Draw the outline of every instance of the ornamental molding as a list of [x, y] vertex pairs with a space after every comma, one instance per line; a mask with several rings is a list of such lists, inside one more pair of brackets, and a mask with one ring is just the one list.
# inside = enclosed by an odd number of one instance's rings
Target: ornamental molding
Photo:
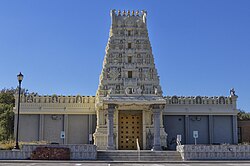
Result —
[[[37, 103], [48, 103], [57, 104], [68, 103], [72, 103], [76, 104], [85, 103], [94, 104], [95, 102], [95, 96], [81, 96], [79, 95], [75, 96], [71, 96], [53, 95], [46, 95], [42, 96], [37, 94], [27, 94], [29, 95], [22, 94], [21, 97], [21, 103], [30, 103], [28, 104]], [[16, 103], [18, 99], [18, 95], [15, 95]]]
[[163, 98], [166, 100], [167, 105], [232, 105], [236, 104], [236, 101], [235, 96], [216, 96], [212, 97], [204, 96], [167, 96]]

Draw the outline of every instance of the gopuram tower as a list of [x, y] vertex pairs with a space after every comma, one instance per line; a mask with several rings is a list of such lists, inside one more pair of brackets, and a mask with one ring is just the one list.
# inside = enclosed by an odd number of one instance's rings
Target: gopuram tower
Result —
[[159, 77], [154, 62], [151, 45], [149, 39], [147, 27], [147, 11], [120, 11], [111, 10], [111, 26], [102, 71], [100, 76], [100, 80], [96, 96], [97, 126], [94, 135], [94, 142], [99, 149], [125, 149], [130, 150], [137, 149], [138, 145], [142, 149], [146, 149], [161, 150], [161, 146], [166, 146], [166, 136], [162, 123], [162, 110], [164, 109], [166, 102], [163, 97], [161, 87], [159, 83]]

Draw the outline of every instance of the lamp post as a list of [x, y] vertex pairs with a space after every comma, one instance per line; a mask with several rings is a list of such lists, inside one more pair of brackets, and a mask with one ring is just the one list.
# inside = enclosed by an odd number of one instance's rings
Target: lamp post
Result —
[[20, 106], [20, 101], [21, 87], [21, 83], [23, 79], [23, 76], [21, 72], [17, 75], [18, 83], [19, 81], [18, 94], [18, 108], [17, 106], [18, 110], [17, 117], [16, 134], [16, 144], [14, 148], [14, 149], [19, 150], [20, 148], [19, 149], [18, 139], [19, 133], [18, 135], [19, 131], [19, 120]]

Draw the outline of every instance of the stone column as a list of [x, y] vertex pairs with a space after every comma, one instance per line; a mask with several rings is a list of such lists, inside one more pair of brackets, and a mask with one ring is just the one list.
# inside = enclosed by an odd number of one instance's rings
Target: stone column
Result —
[[[233, 127], [232, 131], [233, 129], [232, 133], [233, 131], [233, 144], [237, 144], [238, 142], [238, 133], [237, 129], [238, 131], [237, 122], [237, 115], [238, 114], [232, 116], [232, 126], [233, 124], [232, 129]], [[235, 93], [234, 89], [231, 89], [230, 92], [230, 96], [233, 107], [233, 110], [236, 114], [237, 112], [237, 99], [238, 97]]]
[[107, 150], [113, 150], [115, 149], [114, 140], [114, 133], [113, 129], [114, 125], [113, 122], [114, 124], [114, 113], [116, 106], [115, 104], [108, 104], [108, 112], [107, 127]]
[[161, 142], [160, 137], [160, 124], [161, 116], [160, 118], [161, 112], [164, 107], [165, 106], [161, 105], [154, 104], [153, 106], [152, 104], [152, 108], [154, 123], [154, 140], [153, 149], [154, 151], [158, 151], [162, 150], [161, 147], [160, 140]]

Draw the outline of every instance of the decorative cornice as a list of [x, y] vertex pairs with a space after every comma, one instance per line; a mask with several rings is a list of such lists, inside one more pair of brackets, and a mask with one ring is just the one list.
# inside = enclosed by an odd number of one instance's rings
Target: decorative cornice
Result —
[[[83, 103], [95, 103], [95, 96], [81, 96], [79, 95], [75, 96], [71, 96], [53, 95], [45, 95], [43, 96], [35, 94], [30, 94], [26, 95], [24, 94], [22, 95], [21, 96], [21, 103], [51, 103], [55, 104], [68, 103], [72, 103], [76, 104]], [[17, 102], [17, 94], [15, 97]]]
[[167, 105], [212, 105], [216, 104], [223, 105], [229, 105], [236, 104], [236, 101], [237, 97], [233, 96], [216, 96], [212, 97], [202, 96], [167, 96], [163, 98], [166, 100]]
[[[74, 104], [72, 105], [79, 104], [95, 104], [95, 101], [96, 97], [94, 96], [79, 96], [81, 95], [73, 96], [52, 95], [45, 95], [43, 96], [34, 94], [24, 95], [25, 94], [21, 95], [21, 103], [23, 104], [27, 104], [27, 106], [33, 106], [33, 104], [46, 104], [49, 106], [52, 104], [56, 106], [56, 105], [60, 106], [63, 104]], [[236, 101], [238, 96], [235, 96], [231, 95], [229, 96], [215, 96], [211, 97], [205, 96], [165, 96], [164, 98], [166, 102], [167, 105], [212, 105], [216, 104], [223, 105], [230, 105], [235, 104]], [[133, 100], [137, 101], [135, 100], [141, 101], [140, 95], [136, 95], [138, 96]], [[119, 97], [113, 97], [114, 98], [110, 99], [119, 102]], [[143, 100], [144, 102], [148, 101], [147, 99], [147, 95], [145, 95], [145, 101]], [[128, 102], [121, 97], [120, 99], [124, 100], [124, 102]], [[127, 98], [132, 100], [133, 96], [132, 98], [129, 97]], [[17, 102], [17, 95], [16, 97], [15, 96]]]

